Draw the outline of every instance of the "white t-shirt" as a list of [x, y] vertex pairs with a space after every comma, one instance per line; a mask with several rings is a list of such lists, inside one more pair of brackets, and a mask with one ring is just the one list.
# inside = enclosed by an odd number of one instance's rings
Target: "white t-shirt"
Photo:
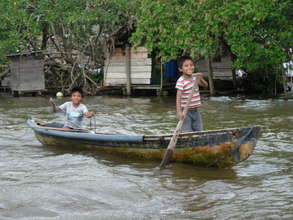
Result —
[[64, 126], [65, 127], [67, 127], [77, 129], [82, 129], [82, 123], [84, 115], [88, 111], [87, 107], [83, 104], [81, 104], [77, 107], [74, 107], [73, 103], [71, 102], [67, 102], [63, 104], [58, 107], [66, 114], [66, 120]]

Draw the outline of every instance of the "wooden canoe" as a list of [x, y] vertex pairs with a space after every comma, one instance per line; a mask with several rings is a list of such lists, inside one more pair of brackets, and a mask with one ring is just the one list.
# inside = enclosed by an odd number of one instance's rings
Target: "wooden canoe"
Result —
[[[89, 148], [123, 156], [151, 160], [161, 160], [172, 136], [171, 134], [167, 135], [123, 135], [92, 133], [87, 131], [65, 130], [62, 129], [63, 124], [55, 123], [50, 123], [41, 125], [32, 120], [27, 121], [28, 126], [32, 128], [38, 140], [44, 145], [72, 148]], [[256, 145], [257, 138], [261, 135], [261, 126], [251, 126], [251, 127], [216, 130], [196, 132], [184, 133], [180, 134], [172, 160], [173, 161], [192, 164], [199, 166], [212, 167], [230, 167], [238, 163], [247, 159], [252, 153]]]

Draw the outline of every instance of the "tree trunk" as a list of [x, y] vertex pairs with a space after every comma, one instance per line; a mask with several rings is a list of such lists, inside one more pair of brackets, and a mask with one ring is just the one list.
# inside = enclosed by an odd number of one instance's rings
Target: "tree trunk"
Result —
[[209, 56], [206, 60], [208, 69], [208, 78], [210, 91], [210, 95], [213, 96], [215, 95], [215, 92], [213, 78], [213, 71], [211, 59]]
[[236, 55], [232, 52], [231, 47], [227, 42], [224, 37], [225, 36], [221, 36], [220, 38], [222, 45], [226, 48], [228, 52], [232, 62], [231, 65], [232, 74], [232, 78], [233, 88], [235, 92], [237, 89], [236, 73], [236, 69], [233, 67], [232, 66], [232, 65], [236, 59]]
[[[237, 91], [237, 87], [236, 74], [236, 70], [235, 68], [231, 66], [232, 70], [232, 76], [233, 88], [235, 92]], [[236, 58], [236, 57], [230, 50], [230, 55], [232, 63], [234, 63], [234, 62]]]
[[41, 25], [42, 33], [42, 37], [41, 50], [46, 50], [47, 48], [47, 44], [49, 37], [49, 24], [47, 22], [43, 22]]
[[7, 74], [8, 76], [9, 70], [10, 72], [9, 68], [6, 68], [4, 72], [0, 73], [0, 80], [5, 77], [6, 77]]

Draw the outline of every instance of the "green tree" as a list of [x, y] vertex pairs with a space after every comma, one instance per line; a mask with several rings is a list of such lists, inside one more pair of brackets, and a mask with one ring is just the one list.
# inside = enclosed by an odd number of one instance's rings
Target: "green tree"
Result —
[[167, 59], [178, 56], [183, 52], [188, 52], [197, 57], [203, 56], [208, 58], [216, 54], [222, 46], [226, 47], [230, 54], [232, 59], [234, 68], [241, 68], [253, 73], [265, 76], [273, 72], [272, 68], [291, 58], [290, 49], [292, 46], [293, 33], [292, 14], [293, 2], [289, 0], [280, 1], [276, 0], [184, 0], [161, 0], [155, 1], [147, 0], [143, 0], [141, 6], [140, 11], [136, 25], [136, 31], [132, 38], [133, 42], [137, 44], [145, 44], [150, 51], [155, 51], [158, 55]]
[[64, 90], [78, 84], [88, 88], [89, 91], [96, 86], [94, 69], [101, 67], [106, 56], [112, 49], [118, 34], [122, 29], [128, 30], [132, 28], [132, 24], [134, 19], [133, 15], [139, 1], [133, 0], [71, 0], [64, 1], [48, 0], [0, 0], [1, 11], [0, 20], [0, 55], [3, 59], [6, 54], [20, 51], [21, 52], [40, 50], [48, 50], [55, 53], [47, 54], [46, 61], [49, 81]]

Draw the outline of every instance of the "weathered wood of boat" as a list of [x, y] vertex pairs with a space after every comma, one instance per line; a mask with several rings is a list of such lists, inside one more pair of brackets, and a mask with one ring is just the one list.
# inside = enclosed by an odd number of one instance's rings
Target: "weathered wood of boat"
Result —
[[[184, 133], [180, 134], [172, 160], [178, 162], [188, 163], [200, 166], [230, 167], [248, 158], [251, 154], [256, 145], [256, 139], [260, 136], [261, 126], [251, 126], [253, 127], [227, 129], [207, 131]], [[104, 134], [75, 131], [65, 131], [61, 129], [63, 125], [57, 123], [39, 124], [32, 120], [28, 120], [27, 123], [33, 130], [38, 140], [44, 145], [49, 145], [61, 147], [65, 147], [92, 148], [114, 154], [150, 160], [161, 160], [172, 135], [137, 135], [133, 136], [124, 135]]]

